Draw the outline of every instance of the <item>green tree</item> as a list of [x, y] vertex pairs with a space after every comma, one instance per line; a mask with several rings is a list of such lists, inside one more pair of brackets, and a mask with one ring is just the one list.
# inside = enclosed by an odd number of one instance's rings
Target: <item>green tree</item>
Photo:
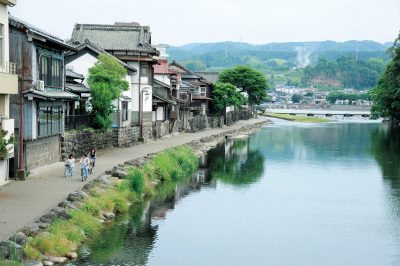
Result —
[[267, 91], [269, 88], [267, 81], [262, 73], [252, 68], [245, 66], [238, 66], [233, 68], [224, 70], [219, 77], [219, 81], [225, 83], [229, 83], [235, 86], [241, 90], [241, 92], [246, 92], [248, 95], [248, 102], [251, 104], [259, 104], [263, 102], [267, 99]]
[[302, 95], [296, 93], [292, 95], [291, 99], [293, 103], [300, 103], [300, 102], [302, 99]]
[[398, 37], [395, 41], [393, 47], [391, 47], [389, 51], [392, 57], [391, 62], [387, 66], [384, 72], [380, 78], [377, 86], [372, 90], [371, 94], [373, 99], [373, 103], [372, 112], [373, 117], [379, 117], [390, 118], [392, 125], [396, 126], [400, 126], [400, 33]]
[[243, 105], [247, 103], [247, 98], [233, 85], [229, 83], [223, 83], [219, 82], [217, 83], [216, 83], [213, 89], [211, 94], [213, 109], [218, 112], [224, 109], [225, 107], [233, 105], [234, 106], [239, 106]]
[[122, 66], [119, 63], [114, 57], [110, 55], [100, 54], [97, 61], [93, 67], [89, 69], [88, 83], [91, 89], [91, 100], [92, 112], [95, 116], [94, 118], [93, 127], [97, 129], [106, 129], [110, 127], [112, 123], [112, 119], [110, 117], [115, 108], [113, 104], [114, 100], [118, 99], [123, 91], [128, 89], [129, 85], [125, 78], [127, 74], [127, 70]]
[[10, 151], [10, 149], [8, 145], [13, 144], [14, 140], [14, 136], [11, 136], [8, 140], [7, 137], [7, 131], [0, 129], [0, 161], [6, 160], [7, 158], [7, 156]]

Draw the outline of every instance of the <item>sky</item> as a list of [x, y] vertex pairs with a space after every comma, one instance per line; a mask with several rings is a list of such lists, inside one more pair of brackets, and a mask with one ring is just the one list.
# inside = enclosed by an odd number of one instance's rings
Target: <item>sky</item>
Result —
[[400, 0], [195, 0], [70, 0], [66, 1], [56, 0], [17, 0], [17, 6], [9, 8], [11, 14], [44, 30], [63, 39], [69, 38], [75, 23], [112, 24], [116, 21], [129, 22], [134, 21], [151, 27], [153, 44], [163, 43], [176, 46], [191, 43], [230, 41], [260, 44], [275, 42], [314, 41], [332, 40], [336, 41], [359, 40], [372, 40], [380, 42], [392, 42], [398, 36], [400, 29]]

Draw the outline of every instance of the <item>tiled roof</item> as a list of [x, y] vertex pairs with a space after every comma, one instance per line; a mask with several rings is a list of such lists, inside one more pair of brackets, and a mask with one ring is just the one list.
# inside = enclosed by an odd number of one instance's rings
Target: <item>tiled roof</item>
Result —
[[170, 74], [174, 73], [173, 71], [169, 70], [169, 65], [167, 60], [159, 60], [158, 64], [153, 65], [154, 70], [154, 74]]
[[84, 79], [84, 76], [81, 74], [77, 73], [70, 69], [66, 69], [66, 77], [69, 77], [75, 79]]
[[110, 25], [94, 24], [76, 24], [73, 30], [71, 38], [71, 42], [83, 43], [86, 39], [108, 51], [137, 51], [158, 54], [157, 50], [151, 46], [151, 34], [149, 26], [141, 26], [125, 24]]
[[37, 36], [40, 37], [39, 40], [43, 41], [43, 40], [51, 42], [61, 46], [70, 50], [73, 50], [73, 47], [64, 42], [61, 38], [55, 36], [30, 24], [11, 15], [9, 15], [9, 21], [10, 25], [28, 32], [32, 34], [34, 39], [36, 35]]
[[34, 89], [30, 89], [22, 93], [27, 97], [31, 96], [43, 99], [49, 100], [56, 100], [54, 99], [63, 100], [79, 100], [80, 97], [77, 95], [66, 91], [60, 90], [51, 90], [39, 91]]
[[93, 43], [88, 40], [85, 40], [84, 42], [75, 47], [75, 48], [77, 52], [71, 52], [67, 53], [66, 59], [68, 63], [68, 57], [73, 57], [76, 53], [85, 49], [88, 49], [92, 51], [96, 54], [98, 55], [101, 54], [105, 54], [113, 56], [122, 66], [131, 71], [135, 73], [138, 71], [132, 66], [124, 62], [112, 55], [107, 52], [103, 49], [97, 45]]
[[219, 78], [219, 73], [217, 72], [194, 72], [198, 75], [202, 76], [204, 79], [213, 84], [217, 83], [217, 82]]
[[65, 91], [75, 93], [86, 93], [90, 92], [90, 88], [86, 87], [84, 84], [80, 83], [66, 83]]

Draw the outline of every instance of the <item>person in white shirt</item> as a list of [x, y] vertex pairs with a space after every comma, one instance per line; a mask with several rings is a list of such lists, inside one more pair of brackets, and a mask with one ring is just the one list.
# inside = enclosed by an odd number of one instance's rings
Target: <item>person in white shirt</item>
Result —
[[88, 178], [89, 170], [90, 160], [87, 155], [88, 154], [84, 154], [81, 158], [80, 160], [81, 170], [82, 182], [86, 180]]
[[65, 162], [66, 171], [66, 175], [65, 178], [67, 175], [72, 176], [74, 175], [74, 173], [75, 159], [74, 159], [72, 154], [70, 154], [68, 158]]

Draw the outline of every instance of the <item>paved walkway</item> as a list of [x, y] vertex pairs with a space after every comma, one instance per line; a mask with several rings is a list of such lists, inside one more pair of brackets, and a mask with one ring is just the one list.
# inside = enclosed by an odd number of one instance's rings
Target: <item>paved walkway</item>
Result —
[[[26, 225], [34, 221], [53, 208], [67, 196], [71, 192], [82, 188], [84, 184], [80, 180], [79, 171], [76, 171], [75, 176], [65, 179], [63, 176], [64, 166], [62, 162], [60, 162], [35, 169], [26, 181], [20, 181], [12, 183], [0, 188], [0, 240], [6, 240], [15, 233]], [[261, 117], [257, 119], [239, 121], [235, 124], [229, 127], [210, 129], [195, 133], [184, 133], [161, 140], [150, 142], [127, 148], [112, 149], [99, 153], [93, 175], [89, 179], [89, 180], [99, 176], [112, 167], [129, 160], [143, 156], [149, 153], [159, 152], [167, 148], [178, 146], [200, 138], [253, 124], [265, 120], [266, 118]]]

